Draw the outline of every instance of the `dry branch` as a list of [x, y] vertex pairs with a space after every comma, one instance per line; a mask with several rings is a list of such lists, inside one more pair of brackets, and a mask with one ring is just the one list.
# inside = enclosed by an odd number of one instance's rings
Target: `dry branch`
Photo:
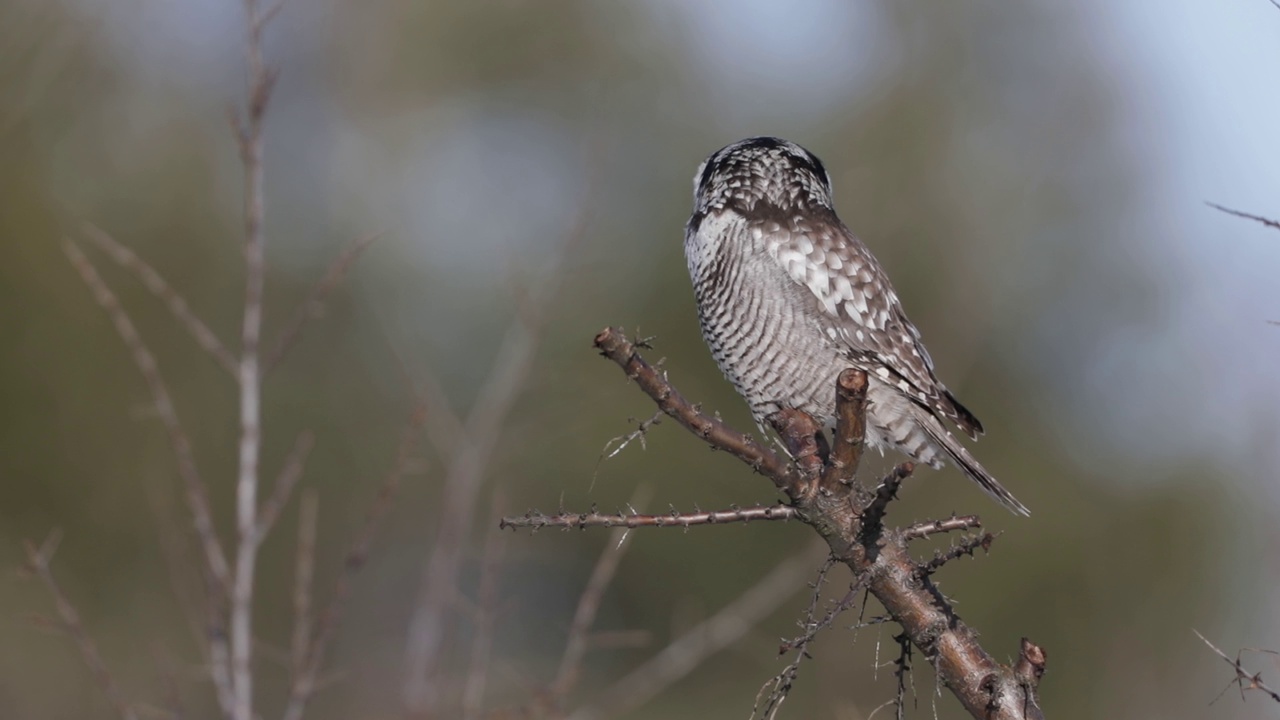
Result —
[[440, 527], [421, 574], [417, 599], [406, 642], [404, 680], [402, 690], [404, 704], [411, 714], [427, 714], [438, 704], [440, 692], [440, 656], [445, 644], [448, 627], [446, 615], [456, 590], [462, 553], [474, 522], [476, 501], [489, 463], [497, 453], [503, 426], [533, 367], [550, 307], [562, 279], [560, 268], [585, 239], [592, 204], [587, 197], [542, 281], [534, 284], [502, 340], [491, 371], [467, 417], [458, 449], [447, 457], [448, 466], [441, 503]]
[[732, 509], [721, 511], [698, 511], [687, 513], [675, 511], [665, 514], [616, 513], [606, 515], [593, 510], [586, 513], [572, 513], [562, 512], [549, 516], [532, 510], [520, 516], [502, 517], [499, 528], [524, 528], [539, 529], [547, 527], [563, 528], [612, 527], [632, 528], [645, 527], [685, 527], [708, 524], [721, 524], [759, 520], [789, 520], [798, 516], [796, 509], [786, 505], [775, 505]]
[[[468, 673], [463, 684], [462, 701], [462, 720], [474, 720], [481, 717], [490, 664], [490, 659], [497, 623], [499, 582], [501, 575], [501, 567], [506, 548], [507, 537], [504, 532], [491, 532], [485, 546], [476, 601], [477, 609], [475, 628]], [[499, 495], [493, 499], [494, 515], [500, 515], [503, 503]]]
[[340, 283], [366, 248], [379, 238], [378, 233], [360, 237], [333, 260], [325, 274], [295, 311], [293, 315], [263, 360], [262, 367], [263, 376], [269, 375], [282, 361], [299, 338], [307, 322], [317, 317], [322, 313], [325, 300]]
[[288, 702], [283, 716], [285, 720], [300, 720], [307, 706], [317, 689], [328, 646], [341, 621], [352, 586], [352, 580], [365, 564], [372, 543], [396, 495], [418, 443], [426, 412], [425, 406], [420, 399], [415, 405], [409, 420], [403, 430], [396, 457], [344, 559], [343, 570], [338, 577], [328, 604], [315, 621], [300, 671], [294, 673], [290, 683]]
[[264, 310], [263, 303], [265, 276], [265, 201], [263, 155], [263, 125], [276, 75], [264, 62], [262, 33], [266, 22], [274, 12], [263, 14], [257, 0], [244, 0], [246, 27], [247, 94], [249, 100], [243, 120], [236, 120], [236, 133], [244, 175], [244, 234], [245, 284], [241, 334], [241, 349], [237, 372], [240, 429], [236, 491], [237, 549], [230, 601], [230, 633], [232, 686], [234, 693], [232, 720], [254, 720], [252, 608], [257, 557], [262, 538], [259, 534], [258, 491], [262, 438], [260, 342]]
[[[623, 556], [629, 547], [630, 528], [623, 526], [615, 529], [602, 552], [582, 593], [570, 625], [565, 648], [557, 675], [550, 688], [550, 693], [554, 703], [560, 706], [577, 683], [589, 643], [589, 636], [605, 593], [612, 581]], [[637, 491], [637, 495], [644, 495], [643, 499], [633, 498], [632, 505], [645, 505], [649, 491], [642, 489]]]
[[174, 317], [192, 336], [200, 346], [225, 370], [234, 377], [238, 371], [238, 363], [219, 338], [199, 317], [194, 314], [185, 299], [151, 266], [130, 249], [117, 241], [109, 234], [91, 223], [84, 223], [82, 227], [84, 235], [124, 269], [135, 275], [149, 291], [164, 303]]
[[138, 713], [126, 698], [109, 671], [94, 642], [85, 629], [76, 609], [54, 578], [50, 564], [59, 541], [59, 534], [55, 531], [40, 548], [29, 541], [24, 543], [29, 569], [41, 580], [52, 595], [59, 618], [57, 625], [75, 641], [84, 663], [90, 670], [96, 682], [121, 720], [138, 720]]
[[229, 566], [213, 525], [206, 485], [200, 476], [194, 457], [191, 442], [180, 421], [166, 383], [161, 375], [154, 356], [140, 336], [134, 324], [84, 253], [74, 243], [66, 242], [63, 247], [69, 259], [93, 294], [94, 298], [109, 316], [130, 353], [152, 396], [152, 404], [167, 432], [177, 460], [179, 474], [183, 480], [186, 499], [212, 578], [220, 589], [227, 587], [229, 580]]
[[1230, 215], [1254, 221], [1268, 227], [1280, 230], [1280, 221], [1266, 217], [1229, 208], [1223, 206], [1212, 202], [1205, 203], [1213, 208]]
[[667, 687], [686, 676], [709, 657], [733, 645], [801, 588], [810, 572], [814, 548], [809, 547], [775, 565], [765, 576], [716, 613], [681, 636], [636, 669], [598, 694], [599, 700], [581, 707], [570, 714], [568, 720], [596, 720], [623, 715], [639, 707]]
[[[904, 530], [885, 526], [884, 519], [902, 484], [914, 468], [910, 462], [900, 465], [871, 490], [851, 481], [862, 450], [862, 428], [854, 419], [864, 411], [866, 378], [860, 370], [842, 373], [836, 384], [838, 429], [833, 448], [825, 454], [815, 422], [803, 414], [787, 410], [770, 419], [796, 462], [787, 462], [759, 443], [702, 412], [672, 387], [664, 374], [645, 361], [638, 349], [620, 330], [606, 329], [597, 335], [594, 343], [604, 356], [615, 362], [664, 412], [717, 449], [728, 451], [768, 478], [788, 496], [797, 517], [814, 528], [826, 542], [833, 556], [852, 570], [857, 584], [864, 585], [903, 629], [903, 636], [932, 664], [942, 684], [952, 691], [972, 717], [988, 720], [1017, 720], [1043, 718], [1035, 691], [1044, 669], [1044, 651], [1024, 640], [1017, 668], [998, 663], [979, 643], [977, 633], [966, 625], [929, 577], [934, 564], [917, 562], [908, 551], [908, 542], [935, 533], [979, 526], [977, 518], [957, 517], [913, 525]], [[943, 554], [937, 566], [953, 555], [989, 544], [989, 535], [959, 544], [961, 550]]]
[[1280, 690], [1275, 689], [1264, 682], [1260, 672], [1255, 673], [1247, 670], [1242, 663], [1242, 654], [1245, 649], [1275, 655], [1280, 655], [1275, 651], [1247, 648], [1241, 649], [1233, 659], [1197, 631], [1192, 631], [1217, 655], [1233, 668], [1236, 676], [1223, 692], [1232, 685], [1238, 685], [1243, 700], [1245, 691], [1257, 691], [1269, 697], [1274, 701], [1280, 702]]

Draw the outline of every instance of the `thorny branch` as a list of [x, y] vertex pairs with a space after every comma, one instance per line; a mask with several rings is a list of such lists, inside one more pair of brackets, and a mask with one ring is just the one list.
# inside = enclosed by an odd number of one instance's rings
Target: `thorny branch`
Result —
[[[765, 446], [704, 413], [672, 387], [665, 374], [641, 357], [638, 345], [612, 327], [597, 334], [594, 345], [656, 403], [658, 408], [716, 449], [727, 451], [772, 481], [788, 498], [795, 517], [812, 527], [826, 541], [832, 556], [852, 570], [856, 588], [865, 587], [901, 626], [904, 647], [914, 646], [933, 666], [939, 678], [973, 717], [985, 720], [1043, 719], [1035, 691], [1045, 668], [1045, 652], [1025, 638], [1014, 668], [997, 662], [979, 643], [977, 633], [961, 620], [950, 603], [934, 585], [929, 575], [948, 560], [990, 545], [991, 535], [969, 538], [925, 564], [914, 559], [908, 551], [908, 542], [938, 533], [978, 528], [981, 521], [970, 515], [914, 524], [903, 529], [886, 526], [885, 518], [903, 483], [914, 469], [912, 463], [901, 464], [872, 490], [852, 481], [862, 451], [867, 380], [863, 372], [849, 369], [837, 377], [837, 430], [828, 449], [812, 417], [787, 409], [769, 419], [794, 460], [785, 460]], [[522, 518], [504, 518], [503, 526], [541, 527], [545, 526], [576, 527], [625, 523], [632, 515], [601, 516], [594, 512], [581, 515], [562, 512], [552, 518], [532, 513]], [[775, 712], [795, 676], [793, 666], [777, 677], [766, 713]], [[803, 654], [810, 638], [808, 631], [793, 648]], [[660, 525], [656, 522], [634, 522], [634, 526]], [[812, 607], [805, 626], [814, 625]]]
[[[815, 617], [827, 575], [838, 559], [829, 555], [818, 572], [817, 578], [812, 585], [811, 599], [800, 626], [804, 631], [803, 635], [795, 641], [784, 642], [780, 648], [780, 654], [795, 650], [795, 658], [777, 675], [767, 681], [758, 693], [750, 716], [752, 720], [759, 714], [762, 720], [773, 720], [787, 697], [798, 674], [801, 663], [809, 657], [808, 646], [817, 635], [821, 624]], [[837, 612], [828, 616], [833, 619]], [[765, 698], [761, 707], [761, 696]], [[770, 692], [765, 695], [766, 688]], [[851, 589], [851, 595], [856, 593]]]
[[1199, 631], [1193, 630], [1197, 636], [1216, 654], [1232, 667], [1236, 676], [1218, 697], [1222, 695], [1232, 684], [1238, 686], [1243, 700], [1245, 691], [1257, 691], [1269, 697], [1274, 701], [1280, 702], [1280, 690], [1275, 689], [1264, 682], [1260, 672], [1254, 673], [1247, 670], [1242, 663], [1242, 653], [1246, 650], [1276, 655], [1280, 655], [1277, 651], [1242, 648], [1233, 659], [1203, 636]]
[[573, 513], [563, 512], [552, 515], [545, 515], [535, 510], [520, 516], [502, 517], [499, 528], [526, 528], [539, 529], [547, 527], [584, 529], [588, 527], [621, 527], [626, 528], [649, 527], [690, 527], [695, 525], [732, 523], [759, 520], [789, 520], [797, 517], [797, 509], [786, 505], [775, 505], [732, 509], [721, 511], [698, 511], [686, 513], [673, 510], [666, 514], [650, 514], [628, 513], [601, 514], [594, 509], [586, 513]]

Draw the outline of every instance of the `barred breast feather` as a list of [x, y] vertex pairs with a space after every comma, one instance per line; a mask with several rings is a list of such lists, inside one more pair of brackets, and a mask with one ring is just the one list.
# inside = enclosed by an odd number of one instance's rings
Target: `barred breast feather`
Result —
[[840, 221], [830, 203], [830, 181], [820, 161], [801, 147], [775, 138], [751, 138], [713, 153], [695, 175], [695, 209], [686, 228], [685, 248], [703, 335], [718, 365], [748, 404], [758, 423], [784, 407], [803, 410], [825, 424], [834, 420], [836, 376], [848, 366], [862, 369], [869, 375], [867, 441], [873, 447], [893, 449], [936, 468], [949, 460], [1014, 513], [1027, 514], [1028, 510], [992, 477], [942, 422], [947, 420], [974, 439], [984, 431], [980, 422], [940, 382], [918, 331], [907, 317], [887, 275], [863, 243]]

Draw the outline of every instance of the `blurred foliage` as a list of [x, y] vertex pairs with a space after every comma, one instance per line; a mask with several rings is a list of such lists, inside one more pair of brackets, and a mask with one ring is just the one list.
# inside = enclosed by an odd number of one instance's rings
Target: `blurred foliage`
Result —
[[[299, 429], [314, 429], [318, 442], [304, 481], [320, 493], [320, 596], [340, 570], [339, 557], [390, 463], [409, 404], [406, 378], [431, 370], [463, 413], [486, 378], [500, 339], [577, 215], [587, 213], [587, 242], [568, 259], [535, 366], [492, 462], [461, 592], [473, 593], [481, 538], [494, 530], [486, 499], [501, 488], [508, 508], [622, 506], [638, 485], [651, 486], [658, 509], [772, 502], [768, 485], [667, 422], [616, 458], [597, 464], [602, 445], [653, 410], [588, 344], [609, 323], [651, 332], [677, 387], [745, 428], [750, 420], [700, 342], [680, 244], [693, 168], [709, 151], [747, 134], [783, 134], [815, 150], [831, 168], [841, 213], [885, 262], [948, 383], [989, 427], [977, 454], [1035, 513], [1029, 522], [1003, 516], [954, 471], [920, 473], [895, 509], [901, 519], [979, 511], [1001, 532], [991, 555], [943, 570], [942, 583], [997, 656], [1026, 634], [1050, 650], [1043, 704], [1054, 717], [1201, 718], [1227, 674], [1189, 632], [1241, 632], [1258, 613], [1257, 537], [1220, 490], [1239, 466], [1205, 453], [1176, 464], [1123, 451], [1134, 428], [1092, 433], [1112, 409], [1079, 405], [1082, 360], [1109, 351], [1119, 326], [1153, 324], [1161, 279], [1145, 273], [1108, 228], [1123, 225], [1145, 165], [1119, 145], [1126, 111], [1103, 59], [1083, 50], [1092, 29], [1067, 6], [891, 5], [836, 15], [851, 37], [880, 38], [846, 68], [810, 58], [827, 83], [820, 112], [777, 105], [801, 91], [759, 83], [730, 110], [722, 101], [698, 12], [674, 3], [375, 2], [289, 4], [272, 31], [271, 56], [285, 71], [268, 127], [269, 337], [344, 243], [364, 231], [386, 230], [268, 386], [264, 477], [271, 478]], [[222, 108], [238, 97], [238, 4], [11, 0], [0, 11], [0, 338], [0, 568], [20, 566], [20, 541], [61, 527], [67, 536], [53, 566], [122, 684], [134, 698], [159, 704], [168, 665], [202, 714], [213, 707], [186, 609], [170, 589], [191, 584], [190, 567], [170, 556], [191, 545], [170, 451], [129, 355], [60, 252], [84, 220], [102, 226], [154, 264], [227, 341], [236, 338], [241, 286], [237, 164]], [[642, 532], [605, 601], [599, 628], [649, 630], [652, 647], [593, 652], [579, 694], [586, 699], [811, 540], [798, 524]], [[407, 485], [362, 577], [332, 659], [341, 676], [312, 708], [314, 718], [396, 717], [404, 632], [437, 519], [441, 461], [428, 452]], [[607, 534], [540, 534], [510, 538], [491, 702], [516, 704], [553, 675], [577, 595]], [[92, 256], [157, 354], [214, 495], [220, 522], [228, 528], [236, 428], [233, 385], [132, 278], [97, 253]], [[73, 646], [24, 622], [51, 607], [41, 586], [14, 573], [0, 573], [0, 717], [109, 717]], [[757, 688], [780, 668], [776, 637], [791, 635], [805, 597], [797, 597], [733, 650], [717, 656], [633, 718], [746, 717]], [[783, 716], [858, 719], [892, 695], [892, 676], [882, 668], [889, 632], [835, 630], [819, 640]], [[263, 552], [259, 614], [263, 706], [271, 715], [287, 671], [270, 649], [287, 647], [295, 513], [290, 511]], [[765, 38], [745, 36], [736, 51], [748, 72], [771, 60]], [[918, 717], [933, 716], [931, 673], [917, 658]], [[451, 665], [465, 664], [470, 628], [459, 621]], [[1222, 701], [1213, 717], [1255, 717], [1246, 705]], [[937, 717], [960, 717], [946, 695], [936, 700]], [[1176, 388], [1190, 408], [1204, 388]]]

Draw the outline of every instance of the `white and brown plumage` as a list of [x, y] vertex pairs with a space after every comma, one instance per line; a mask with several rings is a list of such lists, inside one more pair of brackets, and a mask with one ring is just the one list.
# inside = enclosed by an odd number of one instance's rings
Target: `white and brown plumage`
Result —
[[841, 222], [833, 209], [830, 178], [819, 159], [804, 148], [779, 138], [756, 137], [722, 148], [706, 159], [695, 174], [695, 208], [686, 228], [685, 250], [697, 300], [702, 332], [718, 365], [748, 403], [758, 423], [784, 407], [803, 410], [822, 423], [834, 422], [836, 376], [848, 367], [864, 370], [869, 378], [866, 441], [873, 447], [894, 449], [936, 468], [948, 459], [1004, 506], [1025, 516], [1029, 511], [996, 481], [944, 425], [948, 420], [974, 439], [984, 431], [980, 423], [937, 378], [917, 329], [907, 318], [885, 272], [863, 243]]

